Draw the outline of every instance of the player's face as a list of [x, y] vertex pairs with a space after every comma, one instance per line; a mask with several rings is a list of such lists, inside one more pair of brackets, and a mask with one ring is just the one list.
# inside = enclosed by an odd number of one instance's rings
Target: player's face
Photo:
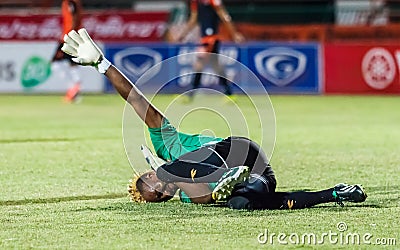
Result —
[[145, 185], [145, 187], [141, 193], [142, 196], [146, 201], [151, 202], [156, 202], [165, 201], [173, 197], [176, 192], [178, 188], [175, 184], [171, 183], [167, 183], [163, 182], [157, 178], [155, 171], [151, 171], [144, 173], [140, 178], [144, 181]]

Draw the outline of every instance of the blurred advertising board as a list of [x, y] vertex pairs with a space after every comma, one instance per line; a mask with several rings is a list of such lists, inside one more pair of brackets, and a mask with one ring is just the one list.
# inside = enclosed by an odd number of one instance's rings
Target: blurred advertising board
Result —
[[[82, 20], [83, 27], [87, 29], [92, 38], [98, 41], [113, 42], [122, 40], [127, 42], [138, 41], [160, 41], [162, 38], [167, 28], [168, 12], [137, 13], [132, 11], [107, 11], [103, 12], [92, 12], [84, 14]], [[33, 15], [0, 15], [0, 41], [9, 40], [13, 41], [18, 40], [29, 41], [57, 40], [61, 39], [62, 33], [61, 22], [62, 24], [61, 16], [56, 14], [41, 14]]]
[[[52, 67], [50, 61], [58, 45], [56, 42], [1, 42], [0, 51], [0, 93], [63, 93], [75, 83], [71, 81], [70, 72], [67, 67], [62, 67], [68, 65], [61, 65], [58, 68]], [[104, 83], [103, 76], [99, 74], [94, 68], [78, 66], [76, 68], [81, 79], [82, 87], [82, 92], [91, 92], [98, 93], [103, 92]]]
[[256, 44], [249, 44], [247, 48], [247, 65], [259, 78], [270, 93], [318, 93], [320, 80], [320, 64], [319, 45], [315, 43], [258, 43]]
[[[105, 56], [123, 73], [133, 82], [137, 84], [137, 82], [142, 75], [146, 73], [147, 77], [152, 79], [152, 84], [146, 84], [146, 88], [139, 87], [143, 91], [153, 91], [159, 89], [165, 78], [168, 78], [173, 69], [169, 69], [164, 70], [164, 74], [160, 74], [161, 69], [154, 67], [160, 63], [170, 57], [170, 48], [164, 44], [145, 44], [140, 44], [130, 45], [126, 44], [122, 45], [109, 45], [105, 47]], [[113, 92], [114, 89], [108, 81], [105, 85], [105, 92]], [[156, 70], [149, 72], [153, 67]]]
[[[240, 45], [224, 42], [220, 50], [221, 56], [220, 63], [224, 65], [227, 78], [236, 84], [234, 91], [239, 93], [241, 89], [248, 93], [261, 93], [259, 85], [254, 82], [260, 82], [267, 91], [271, 93], [318, 93], [320, 84], [319, 45], [314, 43], [300, 44], [290, 43], [248, 43]], [[181, 93], [191, 89], [191, 81], [193, 77], [193, 71], [192, 66], [196, 56], [190, 53], [198, 51], [194, 44], [186, 44], [149, 43], [145, 44], [106, 44], [106, 56], [126, 75], [135, 83], [142, 74], [154, 66], [167, 59], [167, 63], [152, 72], [148, 76], [152, 80], [142, 85], [141, 89], [145, 92], [152, 92], [161, 88], [161, 92], [168, 93]], [[214, 77], [212, 67], [205, 68], [206, 73], [202, 78], [201, 86], [220, 90], [222, 88], [218, 84], [218, 77]], [[108, 83], [105, 91], [113, 91], [112, 86]]]
[[400, 68], [400, 46], [393, 44], [378, 45], [338, 43], [339, 44], [325, 44], [325, 93], [350, 94], [396, 94], [400, 93], [400, 80], [399, 76]]

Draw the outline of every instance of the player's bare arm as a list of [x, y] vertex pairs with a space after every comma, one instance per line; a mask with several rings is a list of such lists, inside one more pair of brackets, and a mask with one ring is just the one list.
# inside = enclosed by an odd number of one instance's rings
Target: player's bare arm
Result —
[[180, 35], [176, 38], [176, 41], [180, 42], [181, 41], [185, 38], [190, 31], [197, 25], [198, 12], [196, 11], [192, 11], [190, 15], [189, 19]]
[[193, 203], [203, 204], [207, 204], [212, 203], [214, 202], [211, 195], [212, 190], [210, 188], [208, 184], [204, 183], [188, 183], [178, 182], [174, 184], [177, 186], [188, 195]]
[[134, 109], [140, 118], [145, 122], [148, 127], [152, 128], [156, 128], [161, 127], [162, 121], [165, 117], [158, 109], [151, 104], [148, 100], [141, 92], [130, 80], [117, 69], [111, 65], [105, 73], [105, 75], [111, 82], [117, 91]]
[[145, 122], [148, 127], [153, 128], [161, 127], [162, 122], [164, 115], [150, 103], [144, 95], [135, 87], [133, 83], [109, 62], [104, 56], [102, 52], [90, 37], [85, 29], [81, 29], [77, 32], [74, 30], [65, 35], [64, 40], [65, 42], [62, 48], [64, 52], [74, 57], [72, 60], [82, 65], [90, 65], [95, 67], [99, 72], [104, 74], [111, 82], [117, 91], [134, 109], [140, 118]]
[[244, 36], [239, 32], [237, 30], [234, 25], [233, 25], [231, 16], [229, 14], [224, 7], [225, 6], [219, 5], [215, 6], [214, 7], [216, 12], [220, 19], [228, 30], [232, 38], [235, 42], [240, 43], [245, 41]]

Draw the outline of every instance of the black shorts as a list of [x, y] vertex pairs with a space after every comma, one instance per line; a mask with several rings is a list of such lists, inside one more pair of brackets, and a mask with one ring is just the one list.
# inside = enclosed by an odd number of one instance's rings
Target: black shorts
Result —
[[217, 143], [203, 146], [197, 150], [184, 154], [174, 161], [164, 164], [157, 172], [157, 176], [161, 179], [168, 182], [193, 182], [189, 179], [185, 180], [187, 178], [187, 173], [182, 173], [183, 168], [188, 171], [193, 167], [199, 167], [204, 166], [204, 168], [212, 167], [212, 173], [204, 178], [198, 178], [197, 182], [217, 182], [226, 170], [226, 169], [241, 166], [248, 166], [251, 171], [251, 175], [256, 176], [264, 176], [268, 183], [266, 183], [269, 188], [274, 190], [276, 185], [274, 173], [270, 165], [267, 157], [261, 148], [256, 143], [249, 139], [244, 137], [229, 137]]
[[247, 138], [243, 137], [229, 137], [216, 144], [215, 150], [226, 162], [227, 166], [248, 166], [251, 170], [250, 176], [257, 177], [264, 182], [267, 192], [275, 192], [276, 186], [276, 179], [274, 173], [267, 157], [265, 153], [258, 144], [251, 140]]
[[239, 137], [234, 136], [226, 138], [222, 141], [215, 144], [215, 150], [225, 161], [227, 165], [231, 167], [242, 166], [247, 166], [251, 169], [251, 173], [260, 175], [269, 176], [274, 176], [274, 173], [270, 165], [267, 157], [264, 152], [257, 143], [249, 139], [244, 137]]
[[215, 36], [205, 36], [207, 37], [203, 37], [200, 42], [201, 46], [199, 47], [198, 52], [218, 53], [219, 53], [220, 45], [220, 40]]

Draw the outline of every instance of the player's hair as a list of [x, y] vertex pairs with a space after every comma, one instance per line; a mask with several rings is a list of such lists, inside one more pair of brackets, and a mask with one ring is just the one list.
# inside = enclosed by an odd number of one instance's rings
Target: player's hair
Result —
[[128, 187], [129, 197], [130, 195], [130, 200], [134, 202], [145, 203], [146, 201], [141, 194], [141, 190], [142, 192], [144, 182], [143, 181], [140, 177], [142, 176], [140, 175], [135, 174], [133, 178], [129, 181]]
[[[142, 203], [148, 202], [143, 198], [142, 194], [145, 192], [149, 192], [151, 191], [147, 190], [149, 186], [142, 177], [145, 174], [137, 175], [135, 174], [133, 178], [129, 181], [128, 188], [128, 193], [129, 191], [131, 201]], [[157, 196], [159, 196], [160, 199], [152, 201], [150, 202], [164, 202], [169, 200], [174, 197], [172, 196], [166, 195], [165, 197], [161, 198], [163, 195], [162, 193], [156, 190], [151, 192], [155, 192], [156, 192]]]

